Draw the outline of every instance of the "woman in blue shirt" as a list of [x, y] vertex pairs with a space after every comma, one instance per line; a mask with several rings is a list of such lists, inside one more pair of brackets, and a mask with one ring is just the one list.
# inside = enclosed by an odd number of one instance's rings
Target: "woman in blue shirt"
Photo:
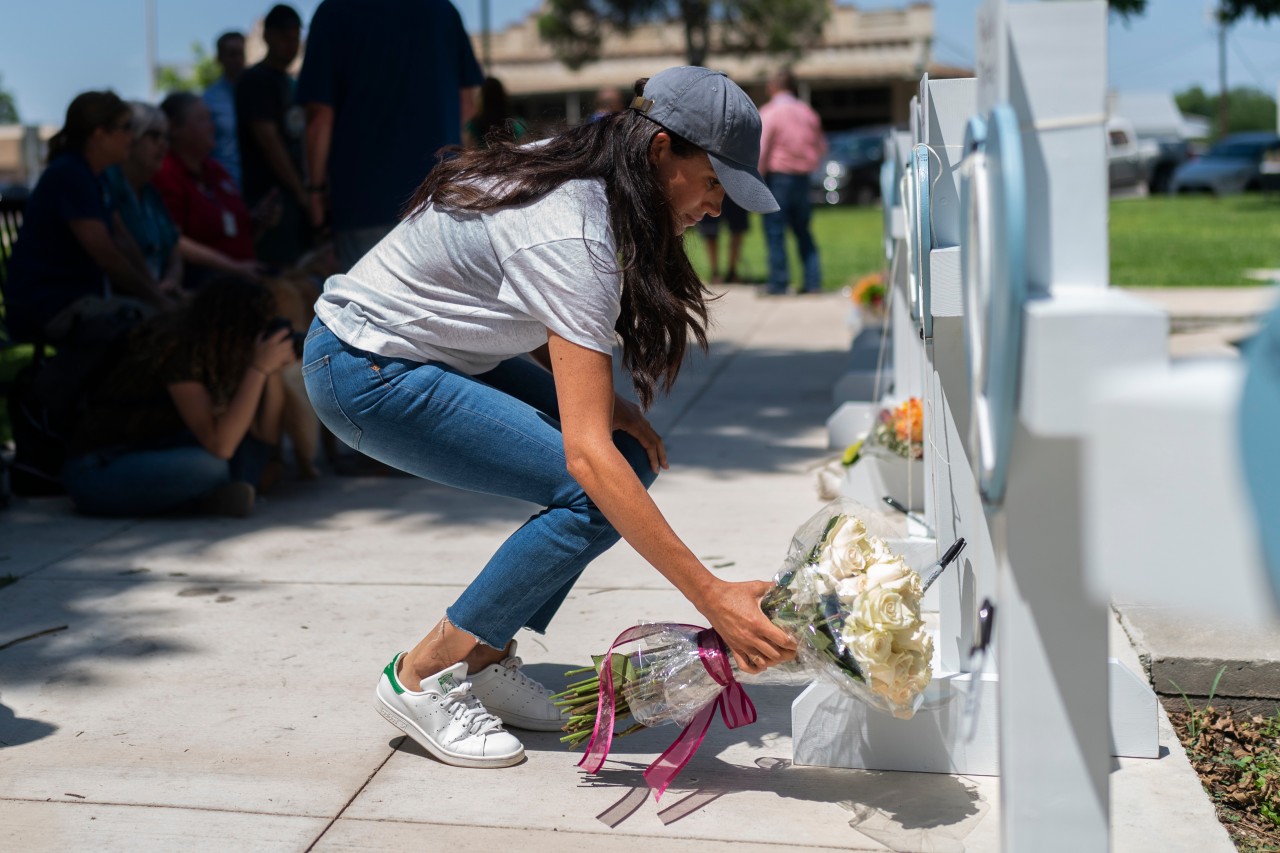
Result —
[[[168, 151], [168, 123], [164, 113], [157, 108], [145, 103], [135, 101], [129, 103], [132, 113], [132, 143], [129, 155], [123, 162], [107, 169], [104, 174], [112, 205], [137, 250], [136, 261], [142, 263], [164, 293], [175, 293], [180, 290], [183, 272], [180, 256], [175, 250], [179, 237], [179, 232], [169, 215], [160, 193], [150, 182], [159, 169]], [[126, 254], [134, 255], [134, 247], [125, 240]]]
[[53, 320], [87, 297], [106, 298], [114, 291], [159, 308], [170, 304], [154, 277], [131, 262], [113, 239], [108, 199], [100, 176], [110, 166], [125, 161], [132, 146], [132, 114], [127, 104], [110, 91], [90, 91], [77, 96], [68, 107], [65, 125], [49, 142], [49, 163], [26, 206], [23, 224], [11, 258], [5, 296], [7, 324], [15, 340], [58, 342], [47, 331]]

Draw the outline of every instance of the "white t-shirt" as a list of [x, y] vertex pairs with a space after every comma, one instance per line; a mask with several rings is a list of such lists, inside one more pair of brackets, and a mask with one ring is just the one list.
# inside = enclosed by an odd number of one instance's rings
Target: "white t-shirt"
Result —
[[620, 309], [621, 280], [603, 180], [572, 180], [534, 202], [483, 213], [438, 211], [433, 206], [403, 221], [345, 275], [331, 276], [317, 305], [317, 315], [342, 340], [355, 347], [386, 356], [442, 362], [470, 375], [486, 372], [504, 360], [533, 350], [547, 342], [547, 329], [576, 344], [603, 353], [611, 353]]

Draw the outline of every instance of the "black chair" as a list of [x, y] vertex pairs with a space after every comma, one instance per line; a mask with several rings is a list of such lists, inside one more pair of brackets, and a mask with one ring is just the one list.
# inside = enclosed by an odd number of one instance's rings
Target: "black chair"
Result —
[[[4, 292], [8, 283], [8, 265], [21, 227], [26, 201], [25, 197], [6, 196], [0, 196], [0, 350], [8, 351], [15, 348], [5, 326]], [[7, 451], [0, 450], [0, 507], [8, 506], [10, 498], [9, 458]], [[7, 406], [13, 387], [13, 383], [20, 368], [17, 364], [11, 364], [0, 377], [0, 400]], [[41, 347], [33, 352], [33, 357], [43, 355]]]

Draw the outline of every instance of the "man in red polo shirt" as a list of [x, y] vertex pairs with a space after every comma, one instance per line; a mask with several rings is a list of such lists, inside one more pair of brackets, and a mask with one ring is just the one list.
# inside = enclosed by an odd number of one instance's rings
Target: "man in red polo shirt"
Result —
[[182, 233], [178, 248], [192, 275], [188, 275], [188, 285], [197, 287], [213, 272], [232, 272], [256, 278], [262, 269], [255, 256], [253, 239], [255, 223], [231, 176], [211, 155], [214, 149], [213, 125], [208, 108], [199, 97], [189, 93], [176, 93], [166, 98], [161, 106], [170, 122], [170, 151], [153, 181], [160, 191], [170, 214]]

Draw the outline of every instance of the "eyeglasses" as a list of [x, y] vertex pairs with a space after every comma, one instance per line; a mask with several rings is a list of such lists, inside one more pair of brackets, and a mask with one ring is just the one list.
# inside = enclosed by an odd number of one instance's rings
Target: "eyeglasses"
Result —
[[132, 121], [130, 118], [109, 126], [109, 130], [116, 132], [131, 131], [133, 127]]

